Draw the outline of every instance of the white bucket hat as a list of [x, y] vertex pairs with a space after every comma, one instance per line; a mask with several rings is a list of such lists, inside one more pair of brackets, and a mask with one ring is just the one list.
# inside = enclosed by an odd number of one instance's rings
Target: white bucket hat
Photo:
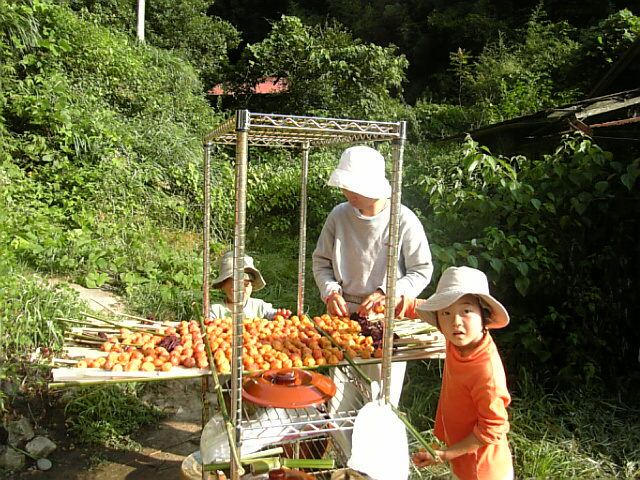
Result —
[[373, 148], [366, 146], [355, 146], [346, 149], [341, 156], [338, 167], [332, 173], [328, 182], [328, 186], [343, 188], [369, 198], [380, 199], [391, 197], [391, 187], [385, 176], [385, 161], [383, 156]]
[[486, 328], [503, 328], [509, 323], [509, 316], [504, 306], [490, 295], [487, 277], [482, 271], [464, 266], [462, 267], [450, 267], [445, 270], [438, 283], [435, 293], [415, 309], [420, 318], [437, 327], [436, 312], [449, 306], [465, 295], [472, 294], [479, 297], [483, 306], [487, 306], [491, 310], [490, 321]]
[[[233, 251], [229, 251], [220, 259], [219, 272], [218, 277], [212, 281], [212, 288], [219, 288], [222, 283], [233, 275]], [[245, 255], [244, 260], [245, 279], [250, 279], [253, 283], [253, 291], [257, 291], [263, 288], [266, 284], [260, 272], [254, 266], [254, 262], [252, 257]], [[249, 274], [249, 278], [247, 278], [247, 274]]]

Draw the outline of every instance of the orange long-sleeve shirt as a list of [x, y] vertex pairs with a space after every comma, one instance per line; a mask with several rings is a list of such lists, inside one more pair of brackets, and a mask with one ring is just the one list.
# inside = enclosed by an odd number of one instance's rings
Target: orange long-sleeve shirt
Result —
[[434, 431], [435, 435], [449, 446], [456, 444], [468, 436], [471, 432], [486, 445], [472, 452], [462, 455], [451, 461], [453, 471], [462, 480], [500, 480], [508, 478], [513, 469], [512, 458], [507, 438], [509, 427], [508, 414], [506, 409], [510, 402], [503, 365], [492, 337], [487, 333], [480, 345], [464, 358], [454, 345], [447, 341], [446, 355], [441, 394], [439, 398]]
[[[511, 477], [513, 469], [511, 452], [508, 444], [507, 435], [509, 428], [508, 414], [506, 409], [511, 400], [507, 387], [504, 367], [492, 337], [487, 333], [480, 345], [464, 358], [455, 346], [447, 341], [445, 365], [441, 393], [439, 398], [434, 431], [435, 435], [448, 446], [454, 445], [465, 438], [472, 432], [486, 445], [472, 452], [463, 455], [451, 461], [454, 473], [462, 480], [502, 480]], [[416, 307], [425, 300], [415, 299], [407, 299], [404, 315], [409, 318], [418, 318]]]

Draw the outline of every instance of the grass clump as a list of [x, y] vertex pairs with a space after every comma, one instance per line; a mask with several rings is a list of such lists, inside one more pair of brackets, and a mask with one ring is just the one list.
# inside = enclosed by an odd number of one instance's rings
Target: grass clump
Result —
[[18, 395], [28, 396], [43, 389], [48, 379], [49, 367], [40, 361], [62, 349], [65, 327], [57, 318], [77, 315], [82, 308], [76, 294], [61, 286], [49, 288], [39, 276], [26, 273], [18, 274], [11, 265], [0, 260], [0, 413], [4, 412]]
[[63, 399], [66, 403], [65, 410], [68, 433], [76, 439], [81, 444], [102, 446], [115, 449], [139, 451], [140, 444], [130, 437], [142, 426], [154, 424], [165, 415], [162, 411], [143, 402], [140, 397], [142, 386], [134, 383], [84, 387], [71, 390]]

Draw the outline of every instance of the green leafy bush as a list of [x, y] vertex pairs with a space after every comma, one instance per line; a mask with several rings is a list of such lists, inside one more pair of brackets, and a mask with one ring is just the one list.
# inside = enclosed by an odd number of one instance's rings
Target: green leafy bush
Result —
[[467, 265], [484, 270], [495, 285], [498, 298], [504, 299], [516, 320], [500, 335], [513, 354], [513, 361], [542, 365], [552, 371], [587, 378], [626, 368], [633, 364], [636, 355], [637, 335], [627, 333], [633, 331], [628, 299], [633, 298], [634, 260], [640, 254], [634, 233], [639, 225], [634, 213], [640, 200], [637, 184], [640, 161], [615, 160], [585, 136], [566, 137], [554, 153], [538, 160], [516, 157], [508, 159], [494, 156], [469, 138], [461, 166], [453, 165], [440, 169], [425, 167], [426, 172], [416, 175], [410, 190], [418, 189], [427, 201], [422, 208], [438, 272], [450, 265]]
[[78, 315], [82, 308], [78, 301], [76, 294], [61, 287], [50, 288], [45, 280], [37, 276], [22, 273], [9, 258], [0, 255], [0, 413], [4, 412], [7, 405], [11, 405], [18, 394], [28, 395], [35, 389], [42, 389], [48, 380], [48, 368], [39, 362], [62, 349], [66, 327], [60, 319]]

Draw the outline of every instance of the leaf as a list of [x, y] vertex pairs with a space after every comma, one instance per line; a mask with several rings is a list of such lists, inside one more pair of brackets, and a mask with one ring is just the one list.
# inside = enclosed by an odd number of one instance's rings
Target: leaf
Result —
[[530, 280], [526, 277], [519, 277], [515, 280], [515, 284], [516, 288], [521, 295], [525, 296], [527, 291], [530, 284]]
[[531, 199], [531, 203], [537, 211], [538, 210], [539, 210], [541, 206], [541, 201], [535, 198], [533, 198]]
[[609, 185], [610, 184], [606, 181], [598, 181], [594, 186], [595, 192], [601, 195], [608, 189]]
[[621, 176], [621, 181], [626, 188], [630, 191], [632, 190], [636, 180], [638, 176], [638, 170], [634, 170], [630, 172], [622, 175]]
[[576, 212], [580, 215], [584, 214], [588, 206], [584, 203], [573, 197], [570, 201], [572, 205]]
[[504, 264], [501, 259], [495, 258], [491, 258], [490, 263], [491, 267], [498, 273], [502, 273], [501, 272], [504, 266]]
[[527, 263], [523, 262], [519, 262], [517, 265], [517, 269], [523, 277], [526, 277], [529, 271], [529, 267]]
[[101, 286], [108, 280], [108, 276], [104, 273], [94, 272], [89, 272], [85, 278], [85, 285], [89, 288], [97, 288]]

